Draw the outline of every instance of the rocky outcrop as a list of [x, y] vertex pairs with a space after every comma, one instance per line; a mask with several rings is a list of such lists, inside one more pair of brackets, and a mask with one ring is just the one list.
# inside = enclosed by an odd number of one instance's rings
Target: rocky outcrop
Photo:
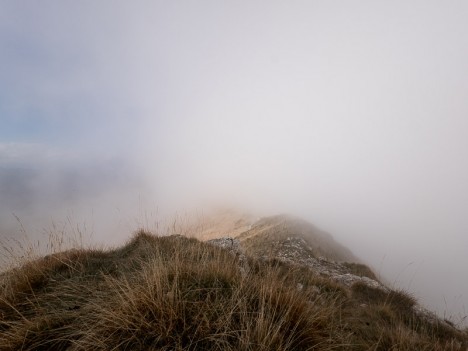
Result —
[[220, 247], [228, 251], [232, 256], [236, 257], [239, 263], [239, 268], [242, 274], [244, 275], [248, 273], [249, 269], [247, 258], [244, 250], [241, 245], [239, 240], [234, 238], [226, 237], [221, 238], [213, 239], [207, 241], [209, 244]]

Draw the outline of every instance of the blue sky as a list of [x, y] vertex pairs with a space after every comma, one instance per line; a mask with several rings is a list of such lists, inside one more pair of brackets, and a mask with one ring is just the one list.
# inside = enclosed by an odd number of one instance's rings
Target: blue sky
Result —
[[[4, 1], [0, 2], [0, 210], [3, 226], [14, 211], [34, 228], [45, 226], [51, 218], [58, 221], [72, 211], [78, 220], [94, 221], [97, 241], [123, 240], [138, 222], [142, 208], [165, 207], [172, 210], [223, 201], [264, 213], [292, 212], [323, 227], [392, 280], [421, 294], [425, 302], [453, 314], [461, 313], [468, 302], [468, 281], [459, 278], [465, 276], [468, 221], [468, 98], [468, 5], [461, 1], [287, 1], [169, 1]], [[15, 223], [0, 229], [1, 234], [14, 232]], [[108, 232], [118, 233], [117, 239], [107, 236]]]
[[51, 146], [79, 148], [91, 139], [106, 138], [112, 139], [112, 134], [119, 132], [119, 128], [126, 129], [130, 138], [132, 133], [127, 126], [136, 124], [133, 102], [124, 96], [129, 83], [124, 71], [129, 69], [128, 65], [114, 65], [108, 60], [114, 60], [113, 55], [119, 55], [120, 48], [125, 49], [125, 42], [119, 43], [119, 33], [113, 31], [113, 27], [119, 28], [120, 23], [111, 21], [107, 24], [103, 21], [107, 15], [112, 16], [112, 11], [106, 3], [95, 5], [90, 2], [83, 2], [79, 5], [68, 2], [61, 3], [47, 1], [39, 3], [2, 1], [1, 30], [2, 64], [0, 71], [2, 79], [0, 96], [3, 127], [0, 132], [2, 140], [21, 143], [38, 142]]

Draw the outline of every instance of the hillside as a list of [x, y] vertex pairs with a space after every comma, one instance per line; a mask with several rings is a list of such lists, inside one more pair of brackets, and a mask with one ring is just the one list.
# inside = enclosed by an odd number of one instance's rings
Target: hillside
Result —
[[[336, 242], [331, 235], [315, 227], [311, 224], [303, 220], [288, 216], [283, 215], [264, 218], [256, 222], [246, 231], [237, 236], [250, 255], [260, 257], [264, 257], [269, 255], [278, 256], [280, 250], [284, 250], [283, 246], [296, 241], [300, 241], [298, 248], [304, 249], [303, 258], [310, 257], [323, 258], [329, 260], [345, 262], [355, 262], [359, 261], [348, 249]], [[297, 254], [299, 253], [298, 249], [292, 249]]]
[[156, 236], [144, 231], [138, 231], [126, 245], [112, 250], [76, 249], [49, 255], [21, 265], [0, 274], [0, 350], [294, 350], [467, 350], [468, 334], [420, 307], [412, 296], [404, 292], [390, 289], [379, 282], [374, 273], [328, 234], [301, 220], [286, 216], [269, 217], [257, 220], [227, 217], [217, 223], [214, 219], [196, 232], [204, 241], [179, 235]]

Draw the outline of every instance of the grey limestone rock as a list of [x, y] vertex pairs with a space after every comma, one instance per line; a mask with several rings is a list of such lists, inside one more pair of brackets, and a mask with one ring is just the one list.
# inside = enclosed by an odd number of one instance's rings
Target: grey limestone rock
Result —
[[237, 257], [239, 261], [239, 266], [242, 274], [244, 275], [248, 273], [249, 269], [246, 255], [238, 239], [236, 239], [229, 237], [225, 237], [221, 238], [213, 239], [206, 242], [210, 244], [225, 249], [235, 257]]

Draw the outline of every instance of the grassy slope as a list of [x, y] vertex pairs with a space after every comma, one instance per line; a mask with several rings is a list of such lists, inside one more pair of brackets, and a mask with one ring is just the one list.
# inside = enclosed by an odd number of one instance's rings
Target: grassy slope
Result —
[[248, 259], [248, 273], [240, 269], [238, 259], [222, 249], [196, 240], [179, 236], [157, 237], [140, 231], [123, 247], [113, 251], [91, 250], [73, 250], [52, 255], [27, 263], [0, 276], [0, 350], [300, 350], [465, 350], [466, 334], [446, 326], [430, 324], [410, 312], [415, 299], [402, 292], [394, 291], [387, 293], [358, 283], [347, 289], [304, 268], [291, 266], [277, 261], [260, 261], [253, 258]]

